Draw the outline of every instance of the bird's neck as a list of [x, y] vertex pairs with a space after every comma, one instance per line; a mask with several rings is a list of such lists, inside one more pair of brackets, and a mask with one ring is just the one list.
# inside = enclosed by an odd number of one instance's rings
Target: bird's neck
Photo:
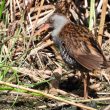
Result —
[[52, 33], [51, 34], [52, 38], [55, 43], [56, 44], [58, 45], [56, 46], [60, 46], [61, 44], [61, 40], [59, 36], [59, 34], [62, 30], [62, 28], [66, 25], [62, 25], [58, 27], [53, 29]]
[[63, 27], [67, 24], [68, 24], [68, 21], [64, 22], [61, 21], [58, 25], [57, 23], [55, 27], [54, 25], [54, 28], [51, 34], [53, 37], [56, 36], [58, 36], [60, 32], [61, 32]]

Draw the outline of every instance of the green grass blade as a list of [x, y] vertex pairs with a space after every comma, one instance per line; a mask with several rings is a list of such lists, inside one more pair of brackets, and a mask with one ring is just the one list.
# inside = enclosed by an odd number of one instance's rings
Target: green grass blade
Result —
[[91, 0], [90, 3], [90, 13], [89, 26], [89, 30], [92, 30], [93, 26], [93, 20], [96, 18], [94, 17], [95, 11], [95, 0]]
[[0, 18], [1, 20], [2, 13], [5, 6], [5, 0], [3, 0], [1, 1], [0, 12]]

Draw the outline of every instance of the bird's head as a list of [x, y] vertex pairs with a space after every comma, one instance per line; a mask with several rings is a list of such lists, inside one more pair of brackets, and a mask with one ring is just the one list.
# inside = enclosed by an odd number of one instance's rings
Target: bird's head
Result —
[[61, 14], [56, 13], [51, 16], [50, 17], [47, 21], [47, 22], [50, 26], [50, 28], [57, 29], [62, 28], [65, 24], [69, 22], [69, 21], [65, 16]]
[[65, 18], [67, 17], [62, 14], [56, 13], [55, 13], [49, 17], [45, 23], [41, 26], [42, 30], [43, 30], [44, 27], [44, 30], [51, 29], [52, 31], [51, 35], [53, 36], [51, 37], [56, 36], [60, 33], [58, 32], [61, 32], [63, 27], [68, 23], [71, 21], [67, 18]]

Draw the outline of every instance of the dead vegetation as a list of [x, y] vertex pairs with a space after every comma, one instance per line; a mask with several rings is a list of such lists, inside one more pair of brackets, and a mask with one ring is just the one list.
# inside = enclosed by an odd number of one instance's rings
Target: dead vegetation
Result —
[[[40, 28], [43, 23], [55, 12], [62, 13], [68, 17], [71, 21], [77, 24], [83, 25], [87, 27], [91, 30], [98, 40], [102, 46], [103, 51], [107, 59], [110, 60], [110, 1], [106, 0], [98, 0], [94, 1], [86, 0], [23, 0], [13, 0], [7, 1], [2, 0], [0, 4], [4, 7], [2, 13], [0, 23], [0, 73], [1, 71], [0, 78], [0, 97], [1, 95], [0, 104], [0, 109], [3, 110], [8, 108], [13, 109], [20, 109], [51, 110], [80, 110], [76, 107], [78, 107], [90, 110], [110, 110], [110, 81], [109, 83], [110, 77], [110, 70], [109, 68], [105, 70], [96, 72], [97, 74], [90, 73], [91, 78], [90, 79], [90, 88], [89, 93], [90, 99], [86, 100], [83, 99], [83, 89], [82, 84], [81, 75], [77, 70], [77, 72], [68, 67], [63, 61], [56, 46], [54, 44], [52, 40], [51, 41], [50, 31]], [[105, 15], [105, 20], [101, 17]], [[104, 6], [105, 10], [101, 7]], [[107, 3], [107, 9], [105, 8]], [[5, 5], [3, 6], [3, 2]]]

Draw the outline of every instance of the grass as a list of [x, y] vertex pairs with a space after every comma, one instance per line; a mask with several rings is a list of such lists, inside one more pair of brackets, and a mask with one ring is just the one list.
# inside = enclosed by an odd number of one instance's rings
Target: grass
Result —
[[94, 22], [96, 18], [95, 15], [95, 0], [91, 0], [90, 3], [90, 13], [89, 26], [89, 30], [93, 30]]
[[3, 0], [1, 1], [0, 10], [0, 19], [1, 19], [3, 11], [5, 7], [5, 0]]
[[[65, 96], [59, 97], [61, 96], [56, 96], [46, 93], [42, 92], [46, 90], [45, 89], [41, 90], [31, 89], [45, 84], [46, 83], [51, 86], [51, 81], [54, 80], [53, 74], [55, 69], [59, 68], [57, 67], [62, 67], [63, 69], [62, 70], [63, 72], [67, 72], [65, 65], [64, 66], [61, 60], [61, 66], [59, 63], [58, 59], [54, 57], [54, 58], [49, 56], [48, 53], [52, 55], [53, 55], [54, 51], [53, 47], [50, 46], [54, 43], [47, 39], [47, 40], [43, 39], [43, 37], [47, 36], [43, 33], [37, 34], [35, 33], [39, 33], [39, 28], [38, 21], [40, 21], [42, 25], [45, 20], [45, 19], [42, 20], [41, 18], [45, 17], [47, 12], [49, 11], [49, 14], [55, 8], [53, 4], [51, 5], [46, 6], [44, 0], [41, 0], [41, 2], [35, 4], [38, 4], [28, 11], [30, 12], [30, 17], [32, 21], [34, 29], [31, 28], [30, 22], [27, 18], [25, 11], [27, 10], [22, 8], [22, 3], [19, 2], [19, 0], [16, 0], [17, 4], [16, 4], [15, 8], [9, 7], [13, 5], [11, 0], [9, 1], [9, 5], [8, 3], [6, 8], [5, 3], [7, 1], [3, 0], [1, 1], [0, 10], [0, 19], [1, 17], [0, 26], [0, 92], [8, 91], [12, 92], [21, 93], [25, 93], [29, 95], [42, 97], [52, 99], [66, 103], [84, 108], [86, 108], [86, 106], [84, 105], [78, 104], [74, 102], [89, 102], [92, 100], [81, 100], [75, 99], [70, 99], [64, 95]], [[95, 11], [95, 0], [91, 0], [90, 3], [90, 10], [89, 29], [91, 30], [93, 29], [95, 20], [96, 20]], [[35, 51], [33, 55], [30, 55], [31, 51], [33, 50], [35, 49], [38, 51]], [[18, 96], [18, 94], [13, 103], [13, 105], [17, 102]], [[33, 77], [39, 80], [35, 82], [32, 77]], [[89, 109], [91, 110], [95, 110], [96, 109], [90, 107]], [[49, 78], [46, 78], [45, 74], [49, 76]], [[20, 72], [19, 69], [24, 69]], [[53, 63], [57, 61], [57, 64]], [[109, 100], [107, 98], [103, 100]], [[23, 73], [28, 73], [27, 75]], [[14, 15], [12, 14], [10, 13], [14, 13]], [[16, 67], [16, 69], [13, 68]], [[41, 59], [46, 59], [44, 60]]]

